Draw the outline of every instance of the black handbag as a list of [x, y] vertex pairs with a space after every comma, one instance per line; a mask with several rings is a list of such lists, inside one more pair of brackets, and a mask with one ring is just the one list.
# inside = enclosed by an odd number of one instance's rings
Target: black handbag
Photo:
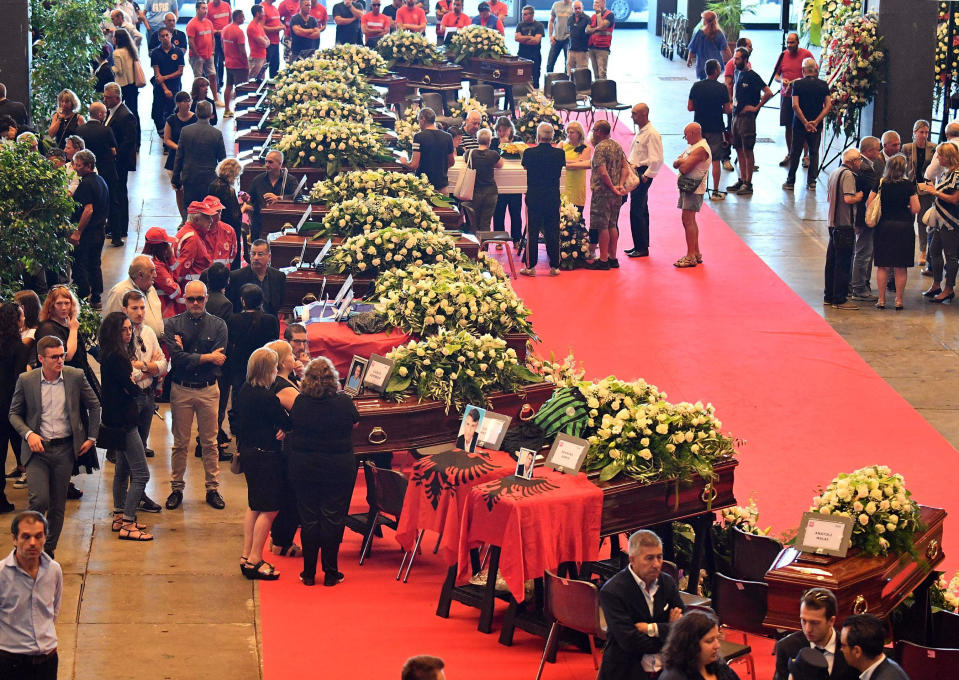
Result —
[[125, 450], [128, 428], [109, 426], [101, 423], [97, 434], [96, 447], [104, 449]]
[[680, 175], [677, 180], [678, 189], [683, 192], [692, 193], [696, 192], [702, 182], [702, 177], [696, 178], [685, 175]]

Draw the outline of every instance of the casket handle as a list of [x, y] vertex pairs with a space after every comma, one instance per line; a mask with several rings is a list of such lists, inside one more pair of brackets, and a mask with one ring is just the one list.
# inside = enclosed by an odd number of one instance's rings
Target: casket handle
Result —
[[854, 599], [852, 606], [852, 613], [858, 615], [863, 614], [868, 612], [868, 604], [866, 599], [863, 595], [859, 594]]
[[501, 77], [501, 72], [499, 69], [495, 69], [492, 73], [492, 77], [496, 79], [500, 79]]
[[926, 550], [926, 554], [927, 558], [931, 560], [935, 560], [939, 556], [940, 550], [940, 546], [938, 540], [932, 539], [929, 543]]
[[719, 491], [713, 486], [712, 482], [708, 482], [705, 486], [701, 495], [702, 502], [710, 506], [717, 496]]
[[384, 443], [388, 440], [388, 436], [384, 429], [380, 426], [374, 426], [369, 433], [368, 438], [369, 443], [375, 445], [379, 445]]
[[535, 409], [527, 403], [524, 403], [520, 410], [518, 417], [520, 421], [525, 422], [530, 421], [534, 417], [535, 413]]
[[428, 85], [431, 83], [431, 78], [428, 74], [424, 74], [423, 77], [423, 82]]

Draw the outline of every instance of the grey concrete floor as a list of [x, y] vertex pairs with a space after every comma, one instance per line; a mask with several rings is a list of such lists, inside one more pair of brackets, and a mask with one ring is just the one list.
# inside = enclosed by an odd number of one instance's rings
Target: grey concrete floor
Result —
[[[224, 469], [220, 479], [227, 510], [215, 511], [203, 502], [202, 470], [191, 454], [188, 468], [186, 499], [180, 510], [140, 518], [156, 530], [156, 541], [140, 544], [121, 542], [110, 532], [112, 465], [105, 463], [102, 472], [77, 478], [85, 497], [68, 503], [68, 516], [57, 556], [65, 572], [64, 604], [58, 624], [62, 679], [149, 680], [219, 677], [253, 680], [262, 675], [256, 586], [238, 575], [246, 485]], [[878, 312], [868, 305], [856, 313], [821, 308], [822, 274], [826, 239], [824, 176], [815, 194], [799, 187], [794, 194], [780, 190], [786, 172], [777, 166], [785, 151], [775, 109], [760, 114], [755, 193], [751, 198], [730, 197], [723, 203], [709, 204], [770, 267], [810, 305], [953, 445], [959, 442], [957, 351], [959, 344], [959, 313], [948, 306], [927, 305], [919, 294], [925, 281], [912, 268], [904, 312]], [[617, 30], [608, 74], [618, 82], [621, 101], [650, 103], [652, 121], [663, 135], [666, 156], [673, 159], [684, 147], [682, 128], [692, 117], [686, 110], [687, 93], [696, 76], [680, 60], [670, 62], [659, 55], [659, 43], [644, 30]], [[130, 179], [131, 229], [126, 247], [104, 249], [104, 278], [108, 285], [121, 279], [132, 256], [142, 248], [144, 231], [155, 225], [174, 232], [179, 221], [163, 164], [161, 144], [149, 120], [150, 92], [142, 92], [140, 110], [144, 128], [139, 169]], [[169, 411], [164, 405], [154, 423], [151, 442], [158, 455], [149, 461], [152, 477], [147, 493], [162, 504], [169, 490]], [[777, 32], [747, 32], [755, 44], [754, 66], [766, 77], [778, 55], [781, 35]], [[26, 492], [7, 488], [18, 508], [26, 507]], [[332, 43], [332, 30], [323, 35], [323, 46]], [[736, 180], [723, 172], [723, 185]]]

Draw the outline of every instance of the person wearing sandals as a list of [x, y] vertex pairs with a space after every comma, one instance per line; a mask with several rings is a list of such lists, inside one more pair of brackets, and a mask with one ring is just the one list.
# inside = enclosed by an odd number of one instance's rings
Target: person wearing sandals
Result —
[[[934, 218], [926, 223], [932, 233], [928, 248], [928, 255], [933, 282], [923, 294], [932, 302], [939, 303], [950, 301], [955, 297], [955, 285], [957, 273], [959, 269], [959, 148], [950, 141], [938, 145], [936, 156], [939, 166], [946, 171], [935, 185], [927, 183], [918, 186], [917, 190], [934, 197]], [[945, 284], [941, 286], [944, 272], [945, 269]]]
[[689, 145], [671, 166], [680, 172], [679, 182], [680, 194], [677, 208], [682, 209], [682, 220], [688, 252], [673, 264], [678, 268], [691, 268], [702, 262], [702, 256], [699, 245], [699, 232], [696, 215], [701, 209], [706, 188], [707, 175], [711, 165], [711, 154], [708, 142], [703, 137], [700, 125], [694, 122], [687, 125], [684, 129], [684, 137]]
[[284, 468], [281, 448], [285, 434], [291, 427], [290, 417], [272, 389], [277, 373], [277, 352], [263, 346], [252, 353], [247, 363], [247, 377], [237, 394], [237, 446], [240, 464], [248, 486], [248, 507], [244, 520], [244, 544], [241, 559], [241, 571], [248, 579], [275, 580], [281, 575], [273, 566], [262, 559], [265, 543], [282, 501]]
[[133, 380], [132, 347], [133, 332], [132, 321], [122, 312], [111, 312], [102, 322], [99, 335], [101, 376], [103, 380], [103, 427], [125, 429], [125, 447], [118, 448], [113, 485], [113, 501], [114, 505], [112, 529], [121, 540], [148, 541], [153, 540], [153, 535], [147, 532], [145, 526], [136, 522], [137, 510], [150, 477], [142, 441], [138, 430], [139, 418], [136, 402], [140, 390]]
[[301, 385], [301, 393], [295, 400], [291, 414], [293, 428], [290, 437], [289, 473], [296, 495], [301, 520], [304, 567], [300, 577], [304, 585], [314, 586], [318, 556], [320, 552], [325, 586], [335, 586], [345, 577], [338, 569], [337, 559], [356, 476], [356, 464], [352, 447], [352, 431], [360, 418], [352, 398], [339, 391], [339, 376], [330, 359], [319, 357], [308, 364]]
[[[288, 467], [289, 445], [282, 450], [284, 475], [282, 479], [283, 489], [279, 511], [272, 524], [270, 551], [279, 556], [302, 557], [302, 548], [293, 540], [300, 523], [295, 494], [289, 476], [286, 472]], [[292, 347], [293, 343], [301, 345], [298, 336], [306, 336], [306, 329], [298, 324], [290, 324], [283, 333], [293, 341], [279, 340], [271, 342], [265, 346], [277, 353], [277, 374], [271, 389], [286, 411], [290, 412], [299, 393], [299, 380], [296, 374], [296, 369], [299, 362]], [[304, 363], [309, 364], [308, 355]]]

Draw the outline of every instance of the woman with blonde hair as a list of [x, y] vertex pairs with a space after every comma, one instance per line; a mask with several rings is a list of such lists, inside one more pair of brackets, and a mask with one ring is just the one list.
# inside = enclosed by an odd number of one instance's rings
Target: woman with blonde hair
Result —
[[[282, 452], [284, 473], [282, 481], [283, 491], [279, 511], [272, 524], [270, 549], [272, 553], [281, 556], [300, 557], [303, 549], [293, 541], [300, 524], [295, 492], [287, 474], [289, 449], [287, 444]], [[295, 373], [296, 361], [290, 343], [284, 340], [275, 340], [265, 346], [277, 353], [277, 375], [271, 389], [287, 412], [291, 411], [299, 392], [298, 383]]]
[[82, 370], [98, 398], [102, 397], [100, 383], [89, 364], [86, 351], [86, 339], [80, 332], [79, 314], [80, 308], [79, 302], [71, 289], [64, 285], [58, 285], [51, 288], [40, 311], [40, 322], [34, 335], [37, 340], [49, 335], [57, 337], [63, 342], [66, 354], [64, 358], [64, 364]]
[[715, 12], [708, 10], [701, 13], [702, 27], [696, 31], [688, 46], [687, 66], [691, 66], [695, 57], [697, 80], [706, 80], [705, 64], [708, 60], [714, 59], [723, 64], [727, 63], [732, 57], [732, 51], [729, 46], [725, 35], [719, 25], [717, 16]]
[[[587, 172], [591, 166], [592, 148], [588, 145], [584, 128], [577, 120], [568, 124], [566, 128], [567, 138], [562, 147], [566, 155], [566, 180], [563, 194], [571, 203], [577, 207], [582, 217], [586, 203], [586, 192]], [[590, 228], [589, 233], [590, 248], [592, 257], [598, 243], [598, 231]]]
[[241, 559], [241, 571], [249, 580], [276, 580], [280, 573], [262, 558], [264, 547], [272, 524], [282, 502], [283, 486], [282, 442], [291, 426], [290, 417], [272, 390], [277, 371], [277, 353], [264, 346], [254, 351], [247, 362], [246, 382], [242, 385], [237, 396], [237, 448], [240, 464], [248, 485], [248, 507], [244, 520], [244, 544]]
[[908, 267], [912, 267], [915, 248], [914, 216], [919, 212], [920, 206], [915, 183], [907, 178], [907, 158], [902, 154], [896, 154], [886, 162], [884, 173], [877, 190], [870, 193], [866, 208], [876, 200], [881, 200], [881, 215], [874, 234], [874, 259], [877, 270], [878, 300], [876, 307], [884, 310], [886, 289], [890, 269], [894, 269], [896, 293], [895, 310], [903, 310], [903, 295], [906, 285]]
[[75, 134], [77, 128], [85, 123], [84, 118], [79, 114], [80, 102], [76, 94], [71, 89], [63, 89], [58, 96], [58, 109], [53, 115], [48, 131], [48, 136], [55, 139], [58, 147], [64, 149], [67, 137]]
[[[505, 220], [508, 209], [509, 210], [511, 239], [516, 250], [522, 238], [522, 217], [523, 193], [498, 193], [497, 202], [494, 210], [493, 221], [493, 231], [505, 231]], [[512, 121], [504, 116], [497, 119], [494, 129], [496, 137], [491, 141], [490, 148], [503, 153], [502, 146], [517, 141]]]
[[304, 585], [312, 586], [315, 582], [318, 554], [324, 573], [324, 586], [335, 586], [345, 577], [338, 569], [338, 554], [356, 475], [356, 463], [353, 455], [352, 431], [359, 419], [359, 415], [351, 398], [340, 391], [339, 375], [329, 359], [320, 357], [308, 363], [301, 385], [301, 392], [294, 402], [291, 417], [293, 429], [290, 438], [289, 474], [295, 490], [301, 523], [304, 567], [300, 577]]
[[[930, 195], [935, 199], [932, 219], [926, 221], [927, 228], [932, 232], [927, 255], [932, 272], [933, 284], [922, 294], [932, 302], [941, 303], [952, 300], [955, 296], [955, 285], [957, 273], [959, 269], [959, 149], [954, 144], [948, 142], [938, 145], [936, 156], [945, 173], [934, 187], [931, 183], [925, 183], [918, 186], [918, 190]], [[945, 287], [942, 286], [943, 270], [945, 270]]]
[[232, 227], [235, 233], [237, 246], [236, 255], [230, 267], [233, 271], [241, 267], [244, 242], [242, 232], [242, 213], [236, 190], [237, 181], [242, 171], [242, 165], [234, 158], [225, 158], [216, 166], [216, 176], [209, 186], [208, 194], [217, 197], [224, 207], [220, 219]]

